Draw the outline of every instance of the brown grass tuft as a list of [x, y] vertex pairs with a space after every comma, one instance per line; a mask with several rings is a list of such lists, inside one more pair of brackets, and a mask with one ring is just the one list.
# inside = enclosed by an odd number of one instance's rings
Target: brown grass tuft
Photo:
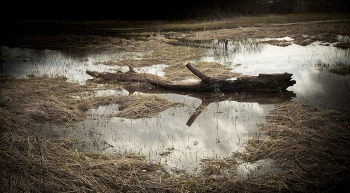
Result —
[[335, 111], [320, 111], [316, 108], [312, 106], [295, 102], [281, 105], [277, 109], [272, 111], [267, 119], [269, 123], [262, 128], [270, 137], [264, 140], [252, 140], [248, 149], [251, 154], [251, 160], [267, 158], [271, 158], [281, 165], [284, 169], [288, 171], [288, 174], [279, 178], [278, 182], [284, 185], [284, 189], [302, 192], [322, 192], [329, 191], [334, 192], [348, 190], [350, 179], [350, 129], [349, 118], [345, 118]]
[[119, 108], [120, 112], [115, 116], [122, 117], [132, 119], [134, 119], [144, 117], [152, 117], [168, 108], [178, 104], [179, 103], [172, 103], [167, 100], [156, 95], [130, 95], [128, 96], [124, 96], [119, 99], [119, 104], [120, 102]]

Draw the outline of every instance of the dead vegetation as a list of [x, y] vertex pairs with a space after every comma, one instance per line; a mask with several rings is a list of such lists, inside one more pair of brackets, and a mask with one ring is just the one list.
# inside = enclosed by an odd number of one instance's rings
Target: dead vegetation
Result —
[[350, 73], [350, 66], [344, 66], [342, 67], [334, 68], [329, 71], [331, 72], [342, 75], [349, 75]]
[[[348, 190], [350, 173], [349, 169], [350, 143], [349, 120], [334, 111], [319, 111], [314, 107], [297, 103], [282, 104], [268, 116], [269, 124], [265, 125], [262, 129], [269, 137], [265, 139], [249, 141], [246, 153], [232, 155], [223, 160], [211, 159], [203, 160], [202, 172], [195, 176], [168, 174], [160, 164], [149, 163], [142, 157], [127, 152], [114, 156], [97, 153], [81, 152], [70, 149], [70, 140], [59, 140], [50, 142], [30, 134], [31, 126], [45, 121], [63, 123], [73, 123], [83, 117], [83, 110], [92, 106], [106, 105], [113, 103], [120, 103], [120, 111], [127, 110], [126, 114], [140, 116], [148, 105], [155, 101], [160, 106], [155, 106], [157, 111], [170, 105], [166, 100], [152, 95], [130, 95], [133, 97], [99, 97], [95, 100], [72, 99], [68, 97], [69, 93], [80, 92], [79, 88], [93, 89], [92, 85], [78, 85], [67, 83], [63, 77], [52, 79], [45, 77], [33, 77], [25, 80], [1, 79], [1, 109], [2, 115], [0, 143], [0, 160], [1, 186], [3, 191], [10, 192], [65, 192], [69, 191], [78, 192], [112, 192], [116, 191], [149, 192], [259, 192], [263, 191], [276, 192], [334, 192]], [[273, 158], [287, 173], [283, 175], [267, 174], [240, 180], [226, 172], [234, 173], [236, 168], [236, 156], [251, 162], [266, 158]], [[33, 108], [42, 113], [29, 114]], [[61, 88], [67, 93], [63, 94]], [[145, 113], [150, 116], [150, 111]]]
[[[15, 128], [29, 128], [37, 124], [48, 122], [61, 125], [68, 125], [86, 118], [85, 112], [92, 107], [97, 107], [101, 105], [115, 104], [119, 102], [121, 111], [116, 116], [120, 116], [128, 118], [133, 118], [150, 117], [174, 105], [165, 99], [154, 95], [131, 95], [118, 97], [118, 96], [97, 97], [87, 98], [76, 98], [72, 96], [81, 96], [85, 92], [92, 92], [98, 89], [102, 89], [105, 87], [98, 87], [94, 84], [79, 85], [79, 84], [67, 82], [65, 77], [50, 78], [46, 76], [41, 77], [33, 77], [26, 79], [1, 78], [0, 83], [0, 92], [2, 97], [0, 99], [0, 107], [2, 116], [0, 117], [1, 129], [7, 130]], [[111, 85], [105, 85], [110, 89], [114, 89], [118, 90], [122, 87], [116, 83]]]
[[278, 41], [280, 40], [270, 40], [266, 41], [262, 41], [262, 43], [267, 43], [273, 45], [284, 47], [288, 46], [292, 44], [290, 41], [282, 40]]
[[177, 105], [176, 103], [172, 103], [167, 100], [156, 95], [131, 95], [127, 96], [123, 96], [118, 99], [118, 103], [120, 103], [119, 108], [120, 112], [114, 116], [122, 117], [130, 119], [133, 119], [145, 117], [152, 117], [168, 108]]
[[[146, 162], [140, 157], [132, 154], [127, 154], [116, 156], [107, 156], [103, 154], [95, 153], [84, 153], [65, 148], [64, 144], [55, 142], [51, 143], [34, 136], [20, 135], [12, 133], [3, 133], [0, 140], [1, 176], [1, 183], [2, 191], [9, 192], [104, 192], [145, 191], [150, 192], [155, 189], [153, 184], [158, 182], [165, 176], [159, 175], [154, 175], [156, 171], [161, 169], [159, 165]], [[162, 188], [162, 184], [158, 183], [156, 187]]]
[[34, 136], [22, 135], [11, 133], [3, 133], [0, 139], [0, 165], [1, 179], [0, 183], [2, 191], [9, 192], [247, 192], [253, 190], [264, 190], [264, 185], [257, 189], [260, 181], [267, 181], [264, 179], [253, 179], [249, 181], [241, 181], [227, 177], [213, 178], [206, 176], [201, 176], [195, 177], [185, 176], [181, 178], [165, 173], [161, 165], [146, 162], [142, 157], [127, 153], [115, 156], [107, 156], [103, 154], [74, 151], [66, 148], [63, 143], [56, 142], [50, 143], [44, 140]]
[[[223, 78], [221, 79], [236, 77], [241, 77], [239, 73], [231, 72], [231, 68], [215, 62], [199, 62], [194, 64], [195, 67], [202, 72], [206, 74], [215, 75], [213, 78]], [[164, 69], [165, 75], [165, 77], [169, 78], [169, 79], [174, 81], [181, 80], [185, 80], [190, 78], [200, 80], [193, 73], [186, 68], [184, 68], [184, 65], [180, 63], [172, 65], [171, 65], [167, 67]]]
[[316, 24], [303, 25], [271, 26], [268, 25], [244, 27], [229, 29], [222, 29], [193, 32], [188, 36], [190, 40], [199, 40], [222, 39], [231, 39], [254, 38], [260, 39], [263, 38], [275, 38], [290, 37], [294, 39], [293, 43], [300, 45], [306, 46], [313, 42], [318, 41], [335, 42], [336, 35], [349, 35], [349, 29], [350, 27], [348, 21], [343, 23]]
[[288, 172], [287, 175], [279, 177], [278, 183], [282, 185], [285, 191], [310, 192], [341, 192], [345, 190], [349, 190], [350, 174], [350, 145], [349, 141], [350, 137], [350, 126], [349, 118], [342, 117], [339, 112], [333, 111], [320, 111], [316, 108], [312, 106], [295, 102], [281, 105], [276, 109], [272, 111], [267, 119], [269, 123], [261, 129], [268, 134], [269, 138], [262, 140], [252, 140], [248, 149], [250, 153], [249, 160], [253, 161], [258, 159], [271, 158]]
[[[119, 103], [119, 113], [111, 116], [122, 116], [128, 118], [149, 117], [174, 105], [163, 99], [154, 95], [135, 95], [120, 97], [74, 98], [70, 95], [78, 95], [83, 91], [92, 91], [97, 88], [94, 84], [80, 85], [66, 82], [66, 78], [34, 77], [22, 80], [5, 78], [0, 79], [0, 131], [0, 185], [4, 192], [174, 192], [343, 192], [349, 190], [350, 165], [349, 120], [334, 111], [319, 111], [314, 107], [297, 103], [282, 104], [268, 116], [269, 123], [262, 129], [269, 137], [262, 140], [253, 140], [249, 143], [246, 154], [241, 154], [242, 158], [251, 162], [266, 158], [273, 158], [288, 174], [282, 176], [270, 174], [241, 180], [226, 174], [223, 170], [235, 171], [235, 156], [222, 160], [210, 159], [204, 160], [202, 173], [196, 176], [186, 176], [178, 177], [166, 173], [161, 165], [147, 162], [142, 157], [127, 153], [115, 156], [96, 153], [80, 152], [70, 149], [69, 141], [62, 140], [50, 142], [31, 135], [30, 130], [33, 126], [46, 122], [61, 124], [72, 124], [85, 118], [85, 111], [91, 107]], [[16, 34], [5, 40], [16, 42], [15, 46], [26, 45], [41, 49], [106, 50], [140, 50], [146, 53], [143, 60], [124, 60], [115, 65], [147, 66], [156, 63], [173, 64], [165, 69], [168, 77], [173, 80], [183, 80], [193, 76], [178, 61], [193, 59], [201, 54], [200, 49], [186, 46], [174, 46], [172, 41], [159, 34], [150, 37], [144, 41], [106, 36], [44, 36]], [[335, 23], [331, 24], [314, 24], [307, 26], [248, 26], [214, 30], [192, 31], [178, 35], [191, 39], [268, 37], [272, 38], [290, 36], [303, 45], [322, 39], [316, 37], [310, 40], [301, 36], [305, 34], [325, 34], [329, 32], [336, 34], [349, 34], [349, 23]], [[230, 70], [216, 63], [197, 63], [196, 67], [207, 73], [214, 73], [223, 77]], [[119, 84], [112, 84], [113, 89], [120, 89]], [[321, 36], [325, 39], [334, 39], [332, 36]], [[47, 44], [47, 39], [52, 39], [51, 45]], [[18, 39], [23, 41], [18, 43]]]
[[170, 65], [182, 63], [183, 61], [196, 59], [200, 58], [203, 54], [204, 50], [199, 48], [192, 47], [183, 45], [173, 45], [174, 42], [178, 42], [176, 40], [168, 39], [162, 34], [157, 33], [149, 35], [149, 33], [145, 33], [146, 39], [141, 41], [137, 41], [134, 39], [128, 40], [129, 43], [124, 46], [131, 48], [135, 51], [138, 51], [143, 53], [141, 58], [136, 58], [124, 57], [124, 59], [117, 61], [112, 60], [108, 61], [102, 61], [96, 62], [112, 66], [114, 65], [123, 66], [131, 66], [135, 68], [138, 67], [151, 66], [157, 64], [166, 64]]
[[25, 128], [30, 128], [34, 124], [46, 122], [52, 122], [58, 124], [69, 124], [84, 119], [85, 115], [84, 113], [89, 107], [88, 101], [84, 101], [81, 99], [73, 99], [68, 95], [75, 92], [79, 92], [83, 91], [92, 90], [92, 87], [86, 85], [82, 86], [67, 82], [65, 77], [49, 78], [46, 76], [41, 77], [34, 77], [26, 79], [22, 79], [2, 78], [0, 81], [0, 94], [1, 92], [0, 105], [2, 115], [0, 119], [2, 129]]
[[344, 49], [349, 49], [350, 47], [350, 42], [341, 42], [336, 44], [333, 46]]

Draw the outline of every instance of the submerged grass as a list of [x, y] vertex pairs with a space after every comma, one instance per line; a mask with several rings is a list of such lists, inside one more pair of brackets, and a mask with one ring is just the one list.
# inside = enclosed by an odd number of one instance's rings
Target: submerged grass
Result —
[[330, 71], [334, 73], [342, 75], [346, 75], [350, 74], [350, 66], [345, 66], [347, 67], [342, 67], [331, 69]]
[[341, 63], [337, 63], [335, 67], [332, 69], [330, 69], [330, 73], [331, 72], [342, 75], [349, 75], [350, 73], [350, 64]]
[[332, 65], [327, 63], [320, 63], [316, 64], [317, 67], [321, 69], [326, 69], [333, 73], [341, 75], [346, 75], [350, 74], [350, 64], [340, 62]]

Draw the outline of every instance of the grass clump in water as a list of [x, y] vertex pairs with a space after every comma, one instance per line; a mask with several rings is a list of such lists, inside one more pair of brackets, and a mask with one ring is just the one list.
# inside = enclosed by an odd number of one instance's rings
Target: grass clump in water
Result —
[[320, 63], [316, 64], [319, 69], [324, 69], [324, 68], [329, 70], [330, 72], [341, 75], [346, 75], [350, 74], [350, 64], [340, 62], [338, 63], [337, 63], [333, 65], [331, 65], [327, 63]]
[[119, 102], [120, 103], [119, 108], [120, 112], [117, 114], [115, 116], [133, 119], [145, 117], [152, 117], [168, 108], [176, 105], [179, 103], [172, 103], [167, 100], [156, 95], [128, 95], [130, 96], [126, 96], [120, 97]]
[[350, 74], [350, 65], [342, 63], [339, 63], [335, 65], [337, 66], [329, 71], [331, 72], [342, 75], [346, 75]]

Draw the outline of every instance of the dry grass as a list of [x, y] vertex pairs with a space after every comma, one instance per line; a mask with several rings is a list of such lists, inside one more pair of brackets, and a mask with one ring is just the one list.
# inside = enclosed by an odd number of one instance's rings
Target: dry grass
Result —
[[157, 182], [154, 178], [162, 178], [163, 177], [154, 175], [159, 166], [155, 164], [147, 163], [143, 159], [132, 154], [126, 154], [118, 156], [107, 156], [103, 154], [95, 153], [84, 153], [67, 149], [64, 144], [55, 142], [51, 143], [34, 136], [19, 135], [12, 133], [3, 133], [0, 140], [1, 146], [0, 150], [1, 174], [1, 190], [7, 192], [99, 192], [132, 191], [152, 191], [152, 183]]
[[271, 158], [288, 172], [284, 175], [267, 174], [257, 177], [250, 177], [244, 180], [240, 180], [231, 175], [226, 175], [227, 171], [235, 173], [236, 155], [230, 156], [223, 160], [209, 159], [204, 161], [202, 165], [202, 172], [194, 176], [185, 175], [178, 177], [166, 173], [161, 165], [147, 162], [141, 157], [128, 153], [114, 156], [96, 153], [80, 152], [70, 149], [70, 140], [61, 140], [50, 142], [31, 135], [30, 130], [31, 126], [47, 121], [62, 123], [73, 123], [85, 116], [83, 110], [94, 106], [120, 103], [120, 111], [127, 110], [124, 115], [134, 115], [138, 118], [141, 114], [150, 115], [147, 109], [157, 112], [172, 106], [166, 100], [152, 95], [132, 95], [128, 97], [98, 97], [93, 100], [68, 98], [69, 93], [80, 92], [82, 88], [89, 90], [93, 89], [93, 85], [82, 86], [66, 82], [64, 77], [53, 79], [45, 77], [35, 77], [25, 80], [1, 79], [1, 86], [1, 120], [2, 130], [0, 138], [0, 170], [1, 178], [0, 185], [5, 192], [116, 192], [267, 192], [332, 192], [348, 190], [350, 173], [349, 169], [350, 143], [349, 120], [342, 117], [336, 111], [327, 111], [321, 112], [314, 107], [297, 103], [290, 103], [281, 105], [268, 116], [269, 123], [262, 129], [269, 137], [263, 140], [252, 140], [248, 146], [244, 159], [254, 161], [265, 158]]
[[[276, 193], [281, 187], [272, 177], [266, 176], [262, 178], [250, 179], [246, 181], [238, 180], [232, 177], [223, 176], [215, 178], [205, 175], [176, 177], [166, 173], [161, 165], [147, 162], [141, 157], [131, 154], [123, 154], [116, 156], [108, 156], [103, 154], [82, 152], [67, 149], [65, 143], [59, 142], [50, 143], [35, 136], [21, 135], [6, 132], [1, 135], [0, 142], [0, 168], [1, 178], [0, 185], [5, 192], [245, 192], [271, 190]], [[220, 167], [223, 162], [216, 162], [209, 167]]]
[[[131, 58], [127, 56], [123, 60], [117, 61], [112, 60], [106, 61], [100, 61], [95, 63], [100, 63], [113, 66], [113, 65], [124, 66], [140, 67], [156, 65], [157, 64], [169, 64], [169, 65], [181, 63], [184, 61], [196, 59], [200, 58], [203, 54], [204, 49], [198, 48], [182, 45], [176, 45], [177, 41], [171, 39], [165, 38], [165, 36], [158, 33], [154, 34], [152, 33], [149, 37], [142, 41], [137, 41], [133, 39], [128, 41], [127, 47], [137, 51], [140, 51], [144, 53], [141, 58]], [[150, 33], [143, 33], [143, 35], [147, 37]]]
[[344, 75], [349, 75], [350, 73], [350, 66], [343, 66], [345, 67], [340, 67], [332, 69], [330, 71], [337, 74]]
[[[202, 72], [209, 75], [214, 78], [219, 78], [226, 79], [240, 76], [240, 74], [238, 73], [231, 72], [231, 68], [215, 62], [201, 62], [197, 63], [192, 64]], [[165, 74], [165, 78], [166, 77], [174, 81], [179, 80], [185, 80], [190, 78], [197, 79], [199, 78], [195, 76], [195, 75], [188, 70], [184, 65], [179, 63], [179, 64], [170, 65], [164, 69]]]
[[2, 97], [0, 99], [0, 107], [2, 114], [0, 120], [2, 129], [21, 128], [27, 128], [33, 126], [33, 124], [47, 122], [52, 122], [58, 124], [69, 124], [75, 121], [82, 120], [85, 116], [84, 111], [88, 109], [89, 105], [86, 100], [78, 99], [73, 99], [68, 95], [70, 94], [84, 90], [92, 90], [92, 87], [87, 85], [83, 86], [67, 82], [65, 77], [49, 78], [46, 76], [41, 77], [34, 77], [26, 79], [16, 79], [2, 78], [0, 81], [0, 92]]
[[[120, 103], [120, 113], [112, 116], [119, 116], [129, 118], [151, 117], [168, 108], [175, 105], [163, 98], [153, 95], [131, 95], [119, 97], [117, 96], [111, 96], [87, 98], [73, 98], [72, 95], [79, 96], [85, 91], [92, 92], [97, 89], [104, 89], [94, 84], [79, 85], [79, 84], [67, 82], [65, 77], [50, 78], [46, 76], [41, 77], [33, 77], [26, 79], [20, 79], [2, 78], [0, 81], [0, 95], [1, 93], [0, 104], [1, 115], [0, 117], [1, 129], [6, 130], [10, 130], [14, 128], [29, 128], [35, 125], [47, 122], [62, 125], [66, 125], [73, 124], [86, 118], [86, 111], [92, 107], [97, 107], [101, 105], [115, 104]], [[113, 84], [104, 86], [110, 89], [120, 89], [120, 85]]]
[[349, 191], [350, 173], [350, 131], [349, 118], [342, 117], [338, 112], [332, 111], [318, 111], [315, 107], [295, 102], [295, 103], [284, 104], [275, 109], [267, 119], [269, 123], [261, 129], [269, 134], [269, 138], [264, 140], [252, 140], [248, 149], [251, 154], [248, 160], [254, 160], [266, 158], [272, 158], [289, 173], [284, 176], [280, 176], [278, 182], [283, 185], [285, 190], [301, 192], [341, 192], [345, 190]]
[[131, 95], [127, 96], [124, 96], [119, 98], [118, 103], [120, 103], [119, 108], [120, 112], [117, 114], [115, 116], [133, 119], [145, 117], [152, 117], [168, 108], [176, 105], [179, 103], [172, 103], [167, 100], [156, 95]]

